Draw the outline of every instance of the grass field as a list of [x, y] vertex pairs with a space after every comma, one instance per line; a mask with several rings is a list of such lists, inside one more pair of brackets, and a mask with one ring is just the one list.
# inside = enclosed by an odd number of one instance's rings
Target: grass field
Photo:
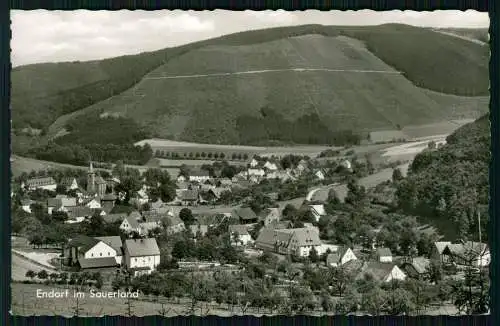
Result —
[[[132, 88], [107, 100], [70, 114], [62, 116], [50, 127], [49, 133], [54, 134], [65, 127], [66, 122], [83, 114], [99, 115], [105, 113], [124, 115], [145, 126], [156, 136], [160, 138], [219, 144], [239, 144], [241, 136], [236, 125], [236, 119], [242, 115], [259, 116], [260, 107], [268, 106], [293, 121], [305, 113], [316, 113], [332, 130], [343, 129], [377, 129], [428, 123], [471, 114], [476, 109], [484, 113], [488, 110], [486, 97], [463, 97], [430, 92], [414, 85], [425, 86], [427, 76], [419, 76], [419, 80], [412, 80], [402, 61], [390, 62], [376, 42], [405, 41], [401, 51], [405, 51], [414, 46], [400, 36], [412, 39], [417, 33], [423, 33], [434, 41], [445, 41], [447, 46], [439, 45], [441, 52], [435, 62], [443, 61], [446, 53], [456, 55], [454, 51], [464, 51], [465, 59], [476, 58], [477, 68], [487, 74], [487, 60], [483, 63], [483, 48], [474, 44], [438, 33], [405, 27], [399, 32], [397, 28], [390, 32], [384, 29], [372, 37], [363, 29], [346, 32], [350, 37], [341, 36], [305, 35], [278, 39], [251, 45], [236, 45], [218, 44], [201, 47], [175, 57], [150, 72]], [[169, 78], [175, 76], [226, 73], [230, 75], [193, 78]], [[235, 74], [243, 71], [277, 69], [281, 71], [267, 73]], [[436, 63], [432, 69], [425, 68], [425, 74], [433, 74], [442, 67]], [[383, 71], [388, 73], [359, 73], [360, 70]], [[317, 68], [317, 71], [298, 71], [294, 68]], [[481, 78], [475, 71], [468, 79]], [[405, 72], [404, 76], [394, 73], [396, 69]], [[418, 61], [422, 71], [427, 63]], [[474, 94], [473, 89], [478, 86], [470, 85], [470, 94]], [[428, 58], [433, 49], [426, 48]], [[340, 71], [333, 72], [320, 69], [336, 69]], [[443, 88], [435, 91], [447, 91]]]

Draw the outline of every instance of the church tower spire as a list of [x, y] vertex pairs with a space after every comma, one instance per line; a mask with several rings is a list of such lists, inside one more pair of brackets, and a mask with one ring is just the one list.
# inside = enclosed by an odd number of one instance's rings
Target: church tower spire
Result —
[[90, 163], [87, 180], [87, 192], [92, 193], [96, 192], [95, 191], [95, 173], [93, 167], [92, 161], [90, 161]]

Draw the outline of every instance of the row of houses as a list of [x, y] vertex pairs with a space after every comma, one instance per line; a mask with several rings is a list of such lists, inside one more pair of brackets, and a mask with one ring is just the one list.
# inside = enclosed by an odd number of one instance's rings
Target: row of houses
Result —
[[76, 265], [83, 269], [95, 269], [104, 268], [123, 267], [127, 270], [134, 276], [150, 273], [155, 270], [160, 263], [160, 251], [156, 239], [152, 238], [130, 239], [123, 240], [118, 236], [96, 237], [90, 237], [83, 235], [79, 235], [69, 241], [64, 251], [64, 259], [66, 264], [74, 266]]

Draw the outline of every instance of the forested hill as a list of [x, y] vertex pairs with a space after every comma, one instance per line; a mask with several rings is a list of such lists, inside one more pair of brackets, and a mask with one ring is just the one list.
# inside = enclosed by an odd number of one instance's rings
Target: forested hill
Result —
[[400, 207], [409, 212], [416, 212], [428, 221], [438, 226], [443, 233], [450, 237], [467, 238], [477, 241], [478, 237], [477, 210], [481, 213], [482, 235], [485, 240], [487, 233], [489, 185], [490, 141], [491, 137], [489, 115], [486, 115], [472, 123], [463, 126], [447, 138], [447, 144], [439, 149], [429, 150], [417, 155], [410, 167], [407, 178], [399, 184], [398, 197]]
[[[92, 112], [114, 112], [131, 119], [140, 125], [151, 125], [151, 130], [158, 136], [187, 140], [204, 140], [221, 143], [238, 143], [251, 141], [238, 134], [238, 118], [243, 121], [262, 118], [258, 113], [262, 107], [267, 106], [290, 121], [290, 127], [309, 117], [296, 114], [302, 112], [337, 128], [390, 128], [420, 119], [424, 122], [439, 119], [450, 114], [446, 109], [452, 107], [460, 112], [461, 99], [452, 96], [488, 96], [488, 48], [461, 39], [423, 28], [394, 24], [377, 26], [357, 27], [311, 25], [277, 28], [243, 32], [163, 50], [96, 61], [41, 64], [18, 67], [12, 70], [12, 107], [13, 129], [29, 127], [45, 130], [57, 120], [53, 129], [58, 133], [72, 117], [87, 107]], [[153, 80], [144, 77], [159, 77], [158, 73], [177, 75], [223, 73], [250, 70], [278, 69], [291, 70], [296, 68], [315, 68], [385, 70], [402, 73], [402, 75], [362, 74], [345, 74], [320, 71], [293, 73], [273, 73], [231, 78], [213, 78], [182, 80]], [[235, 113], [225, 121], [214, 118], [227, 116], [227, 109]], [[364, 90], [363, 95], [353, 94], [352, 89]], [[239, 110], [252, 114], [240, 118]], [[471, 107], [483, 107], [482, 103], [472, 102]], [[418, 112], [412, 114], [408, 108], [418, 108]], [[365, 122], [357, 123], [360, 117], [367, 117]], [[219, 135], [222, 124], [227, 131]], [[258, 139], [269, 136], [258, 135], [250, 139]], [[132, 88], [140, 93], [125, 92]], [[279, 135], [288, 142], [288, 135]], [[388, 94], [383, 99], [376, 94]]]

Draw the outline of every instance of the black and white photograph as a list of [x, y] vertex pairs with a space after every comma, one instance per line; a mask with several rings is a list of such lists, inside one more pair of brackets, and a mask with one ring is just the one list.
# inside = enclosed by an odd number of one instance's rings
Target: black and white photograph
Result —
[[490, 149], [489, 84], [490, 38], [488, 13], [471, 10], [421, 11], [228, 11], [137, 10], [95, 11], [11, 10], [11, 293], [11, 314], [19, 316], [159, 316], [368, 315], [478, 315], [490, 313], [489, 180]]

